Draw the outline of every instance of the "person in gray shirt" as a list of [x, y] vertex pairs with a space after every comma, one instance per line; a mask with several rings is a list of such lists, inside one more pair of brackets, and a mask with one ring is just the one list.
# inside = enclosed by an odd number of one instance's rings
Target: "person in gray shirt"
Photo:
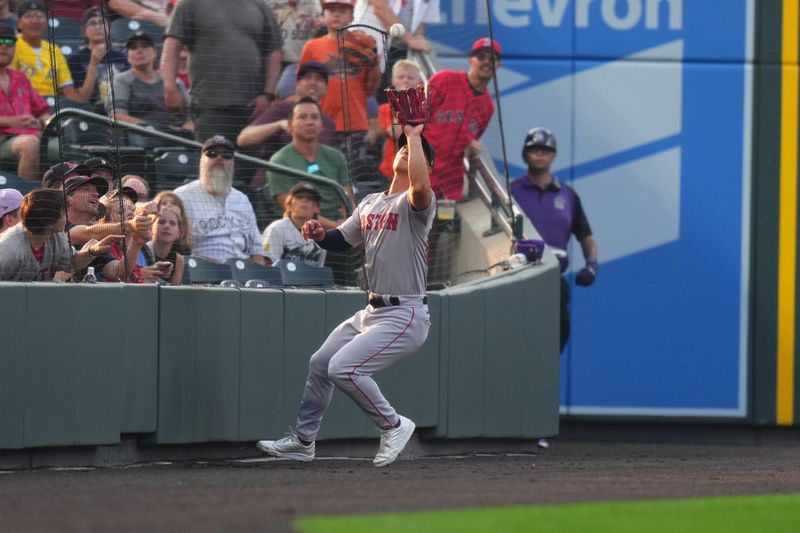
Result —
[[144, 126], [149, 125], [158, 130], [170, 133], [183, 133], [193, 131], [194, 125], [188, 113], [188, 94], [179, 79], [177, 82], [183, 103], [179, 111], [169, 111], [164, 104], [164, 80], [155, 69], [156, 52], [153, 39], [145, 32], [136, 32], [129, 37], [126, 45], [130, 69], [114, 77], [113, 93], [106, 98], [106, 106], [111, 116], [118, 120]]
[[186, 44], [190, 53], [189, 71], [192, 82], [191, 90], [193, 110], [196, 116], [198, 140], [202, 142], [218, 133], [234, 140], [252, 118], [266, 109], [273, 100], [277, 81], [280, 74], [282, 37], [274, 16], [264, 0], [227, 0], [224, 4], [216, 0], [182, 0], [175, 8], [170, 24], [166, 32], [161, 61], [161, 71], [164, 77], [166, 107], [175, 110], [181, 106], [181, 94], [175, 79], [181, 46]]

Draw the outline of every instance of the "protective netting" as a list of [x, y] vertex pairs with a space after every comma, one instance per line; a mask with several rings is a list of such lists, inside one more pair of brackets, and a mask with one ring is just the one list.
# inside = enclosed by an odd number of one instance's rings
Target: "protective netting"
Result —
[[[59, 1], [26, 0], [9, 3], [17, 18], [0, 37], [0, 57], [14, 51], [5, 71], [16, 71], [12, 108], [25, 117], [0, 129], [1, 188], [15, 188], [24, 195], [40, 185], [60, 192], [61, 196], [38, 192], [21, 199], [29, 224], [19, 218], [16, 195], [2, 193], [3, 222], [14, 235], [0, 236], [0, 280], [84, 280], [90, 265], [99, 281], [244, 284], [251, 280], [290, 285], [363, 285], [361, 249], [324, 253], [315, 243], [304, 241], [296, 228], [314, 216], [330, 229], [345, 219], [365, 195], [389, 188], [399, 128], [393, 125], [384, 87], [410, 88], [428, 80], [433, 119], [424, 133], [436, 150], [431, 180], [440, 205], [429, 244], [430, 287], [451, 284], [462, 271], [481, 266], [463, 260], [459, 203], [472, 198], [463, 156], [478, 144], [492, 117], [491, 83], [497, 56], [474, 67], [463, 51], [454, 54], [461, 67], [436, 74], [414, 54], [441, 46], [423, 37], [426, 21], [437, 21], [439, 2], [424, 2], [426, 11], [411, 18], [405, 8], [393, 18], [376, 6], [394, 3], [303, 0]], [[466, 77], [469, 69], [477, 71], [479, 87]], [[391, 21], [402, 23], [404, 31], [390, 31]]]

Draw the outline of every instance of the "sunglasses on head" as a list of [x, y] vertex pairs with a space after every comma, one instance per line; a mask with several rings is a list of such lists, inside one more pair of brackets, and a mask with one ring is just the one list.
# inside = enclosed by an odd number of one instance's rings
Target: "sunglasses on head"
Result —
[[228, 151], [206, 150], [204, 154], [206, 157], [211, 158], [221, 157], [222, 159], [229, 160], [233, 158], [233, 153]]

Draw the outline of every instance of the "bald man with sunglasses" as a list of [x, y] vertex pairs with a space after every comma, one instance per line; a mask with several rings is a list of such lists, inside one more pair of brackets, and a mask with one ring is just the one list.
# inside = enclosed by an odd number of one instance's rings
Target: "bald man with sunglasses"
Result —
[[192, 254], [202, 256], [217, 261], [224, 261], [231, 258], [242, 259], [251, 259], [260, 264], [265, 264], [262, 253], [261, 236], [258, 230], [254, 210], [246, 195], [232, 187], [234, 172], [234, 155], [235, 145], [223, 135], [218, 134], [211, 137], [203, 144], [199, 170], [199, 178], [174, 190], [182, 200], [186, 208], [186, 213], [192, 225], [192, 232], [195, 242]]

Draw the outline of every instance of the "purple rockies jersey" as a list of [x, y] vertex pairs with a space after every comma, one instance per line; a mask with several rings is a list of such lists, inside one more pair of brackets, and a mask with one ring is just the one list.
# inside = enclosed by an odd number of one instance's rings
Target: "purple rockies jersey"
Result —
[[426, 292], [428, 237], [435, 213], [435, 200], [432, 196], [430, 205], [424, 210], [415, 211], [409, 201], [408, 190], [390, 195], [385, 192], [370, 194], [361, 201], [351, 216], [338, 228], [348, 243], [355, 246], [363, 242], [365, 250], [365, 269], [370, 292], [385, 295], [421, 295]]
[[545, 242], [549, 245], [566, 251], [570, 236], [573, 233], [579, 241], [592, 234], [578, 195], [571, 187], [557, 180], [553, 180], [545, 189], [539, 189], [528, 180], [526, 175], [511, 183], [511, 194], [524, 213], [531, 221]]

